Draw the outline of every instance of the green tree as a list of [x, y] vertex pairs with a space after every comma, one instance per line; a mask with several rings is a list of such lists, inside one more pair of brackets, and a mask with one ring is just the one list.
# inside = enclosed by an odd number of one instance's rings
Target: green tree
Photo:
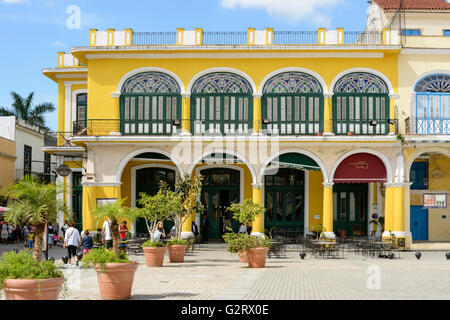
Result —
[[[179, 197], [181, 205], [181, 210], [175, 211], [171, 213], [171, 219], [175, 224], [177, 232], [177, 238], [180, 239], [182, 226], [187, 220], [191, 215], [199, 215], [204, 209], [200, 199], [203, 178], [201, 176], [197, 176], [192, 178], [187, 173], [184, 177], [178, 178], [175, 184], [175, 194]], [[168, 185], [162, 185], [162, 189], [168, 189]]]
[[48, 184], [42, 183], [27, 175], [19, 179], [19, 182], [2, 190], [1, 194], [9, 198], [9, 210], [6, 215], [5, 220], [8, 224], [19, 226], [24, 224], [28, 224], [35, 227], [35, 238], [33, 252], [33, 258], [37, 261], [41, 260], [43, 245], [43, 237], [47, 223], [53, 223], [57, 221], [58, 212], [65, 212], [67, 211], [63, 200], [57, 199], [57, 194], [64, 191], [64, 185]]
[[154, 230], [158, 222], [159, 221], [169, 219], [177, 212], [183, 211], [181, 198], [177, 193], [170, 190], [164, 185], [162, 185], [157, 194], [153, 196], [148, 195], [144, 193], [140, 193], [140, 198], [138, 202], [141, 206], [141, 208], [136, 209], [136, 217], [144, 218], [152, 241], [154, 240]]
[[255, 220], [258, 215], [263, 215], [266, 209], [262, 204], [256, 203], [249, 199], [245, 199], [243, 204], [239, 203], [235, 203], [231, 204], [232, 205], [226, 209], [233, 214], [233, 219], [234, 219], [244, 224], [247, 228], [249, 224]]
[[99, 206], [90, 213], [96, 219], [97, 223], [106, 219], [110, 219], [110, 225], [113, 241], [113, 249], [116, 256], [120, 255], [119, 254], [119, 244], [120, 240], [119, 227], [119, 221], [126, 219], [132, 219], [136, 216], [136, 212], [137, 211], [123, 205], [125, 200], [126, 199], [117, 199], [117, 201], [113, 203], [104, 204]]
[[28, 122], [40, 126], [45, 127], [44, 113], [52, 112], [56, 110], [55, 106], [50, 102], [46, 102], [33, 106], [32, 101], [34, 96], [34, 92], [30, 93], [27, 98], [22, 98], [19, 94], [15, 92], [10, 92], [13, 99], [13, 103], [10, 110], [0, 106], [0, 116], [15, 116]]

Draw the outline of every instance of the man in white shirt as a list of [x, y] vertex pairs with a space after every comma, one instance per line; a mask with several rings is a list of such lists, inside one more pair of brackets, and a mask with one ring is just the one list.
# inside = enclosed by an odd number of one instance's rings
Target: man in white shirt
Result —
[[102, 243], [105, 245], [105, 249], [109, 250], [110, 249], [113, 247], [112, 235], [111, 230], [110, 220], [108, 220], [103, 223], [102, 234]]
[[[70, 226], [66, 231], [64, 237], [64, 248], [68, 248], [68, 264], [71, 265], [71, 260], [72, 256], [76, 258], [77, 256], [77, 249], [79, 246], [81, 242], [81, 240], [79, 232], [76, 228], [74, 228], [75, 223], [74, 222], [70, 222], [69, 226]], [[78, 265], [78, 260], [77, 263]]]

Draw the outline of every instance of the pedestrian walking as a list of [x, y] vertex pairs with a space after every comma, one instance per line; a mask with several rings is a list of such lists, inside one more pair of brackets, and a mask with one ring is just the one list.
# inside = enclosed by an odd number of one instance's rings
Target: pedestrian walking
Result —
[[84, 231], [84, 236], [80, 246], [83, 250], [83, 255], [87, 253], [92, 249], [93, 245], [93, 240], [91, 236], [89, 235], [89, 231], [87, 230]]
[[126, 253], [127, 235], [128, 232], [127, 223], [126, 221], [122, 221], [124, 222], [119, 226], [120, 240], [119, 249]]
[[[80, 235], [78, 230], [74, 227], [75, 223], [70, 221], [69, 228], [66, 230], [64, 238], [64, 243], [63, 247], [68, 249], [68, 265], [71, 265], [71, 260], [74, 256], [77, 260], [77, 249], [81, 243]], [[77, 266], [78, 264], [78, 259], [77, 261]]]
[[109, 219], [103, 223], [102, 232], [102, 242], [104, 245], [106, 250], [112, 249], [113, 245], [111, 229], [111, 223]]

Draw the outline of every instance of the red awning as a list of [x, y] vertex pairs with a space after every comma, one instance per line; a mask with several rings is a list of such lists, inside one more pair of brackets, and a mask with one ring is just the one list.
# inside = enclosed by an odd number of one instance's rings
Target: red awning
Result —
[[359, 153], [348, 157], [340, 163], [334, 175], [333, 183], [361, 183], [382, 182], [386, 182], [386, 169], [382, 161], [377, 156], [366, 153]]

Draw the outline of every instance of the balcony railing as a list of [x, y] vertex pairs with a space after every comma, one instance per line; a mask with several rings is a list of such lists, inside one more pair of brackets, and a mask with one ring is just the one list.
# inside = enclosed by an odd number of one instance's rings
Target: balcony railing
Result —
[[117, 120], [101, 119], [92, 119], [94, 120], [75, 121], [73, 124], [73, 136], [94, 136], [117, 135], [169, 135], [181, 133], [181, 120], [139, 120], [127, 119], [123, 120], [115, 119]]
[[303, 45], [318, 45], [318, 31], [275, 31], [273, 34], [273, 44], [282, 45], [288, 45], [292, 44]]
[[385, 135], [389, 134], [390, 130], [389, 126], [388, 119], [381, 119], [359, 120], [341, 120], [337, 119], [333, 121], [333, 130], [336, 135]]
[[67, 146], [73, 146], [69, 139], [72, 134], [72, 132], [48, 132], [44, 134], [44, 146], [46, 147]]
[[446, 135], [450, 134], [450, 118], [442, 118], [438, 119], [434, 118], [416, 118], [415, 124], [416, 130], [416, 134], [421, 135]]
[[346, 45], [382, 45], [383, 43], [383, 39], [382, 32], [374, 31], [367, 31], [365, 32], [344, 32], [343, 44]]
[[206, 45], [248, 45], [248, 36], [247, 32], [203, 32], [203, 44]]
[[133, 45], [176, 45], [177, 32], [133, 32]]

